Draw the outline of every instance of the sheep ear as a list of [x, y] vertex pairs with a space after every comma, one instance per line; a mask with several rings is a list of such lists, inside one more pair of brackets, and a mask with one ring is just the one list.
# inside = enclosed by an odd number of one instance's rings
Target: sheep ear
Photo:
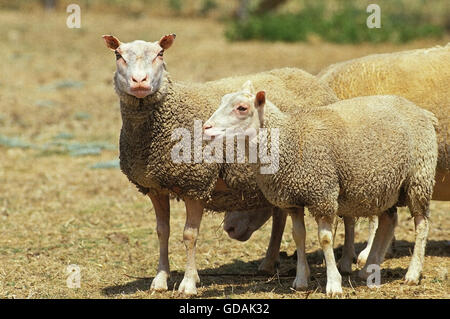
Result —
[[245, 92], [247, 92], [252, 94], [256, 91], [255, 90], [251, 81], [249, 80], [247, 81], [243, 84], [242, 89]]
[[265, 104], [266, 100], [265, 99], [265, 91], [259, 91], [256, 95], [255, 99], [255, 103], [254, 104], [257, 109], [261, 109]]
[[115, 37], [111, 35], [104, 35], [102, 36], [106, 44], [106, 46], [112, 50], [116, 50], [121, 44], [121, 42]]
[[170, 48], [174, 41], [176, 37], [176, 35], [174, 34], [169, 34], [171, 35], [166, 35], [162, 37], [159, 41], [159, 45], [165, 50], [169, 48]]

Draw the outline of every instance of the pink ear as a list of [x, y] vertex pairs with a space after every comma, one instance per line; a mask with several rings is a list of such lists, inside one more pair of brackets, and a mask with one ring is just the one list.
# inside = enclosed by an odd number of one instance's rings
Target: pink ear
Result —
[[264, 106], [265, 102], [265, 91], [260, 91], [256, 94], [255, 101], [255, 106], [256, 108], [260, 108], [260, 107]]
[[112, 50], [116, 50], [120, 45], [121, 44], [119, 40], [115, 37], [111, 35], [102, 35], [103, 39], [105, 40], [106, 46]]
[[166, 35], [162, 37], [159, 41], [159, 45], [165, 50], [169, 48], [170, 48], [174, 41], [176, 37], [176, 35], [174, 34], [169, 34], [171, 35]]

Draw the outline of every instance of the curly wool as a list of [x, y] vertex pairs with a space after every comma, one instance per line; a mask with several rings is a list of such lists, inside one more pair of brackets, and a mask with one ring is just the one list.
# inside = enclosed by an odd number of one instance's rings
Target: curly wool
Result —
[[398, 95], [404, 97], [427, 110], [433, 112], [439, 121], [438, 137], [439, 153], [437, 170], [445, 174], [450, 174], [450, 86], [450, 43], [443, 47], [439, 46], [431, 48], [372, 55], [335, 64], [326, 68], [319, 73], [318, 77], [333, 89], [337, 96], [341, 99], [346, 99], [359, 96], [380, 95]]
[[[178, 141], [171, 141], [171, 133], [178, 128], [185, 128], [193, 135], [194, 120], [206, 121], [218, 106], [221, 97], [231, 90], [238, 90], [246, 80], [251, 79], [256, 87], [268, 88], [276, 92], [272, 98], [283, 111], [289, 112], [299, 108], [326, 105], [338, 100], [331, 89], [318, 81], [315, 77], [299, 69], [291, 68], [284, 68], [256, 74], [249, 76], [232, 77], [200, 84], [173, 83], [166, 71], [161, 89], [153, 95], [140, 99], [122, 92], [116, 88], [120, 101], [123, 125], [120, 136], [120, 163], [122, 171], [144, 194], [150, 192], [164, 192], [180, 198], [188, 197], [205, 200], [208, 208], [216, 211], [231, 210], [245, 210], [270, 206], [258, 188], [250, 167], [246, 164], [190, 163], [174, 163], [171, 158], [171, 150]], [[218, 191], [214, 190], [218, 178], [222, 178], [230, 191]]]
[[287, 116], [270, 103], [266, 103], [266, 112], [265, 128], [279, 128], [279, 170], [274, 174], [258, 174], [260, 164], [252, 165], [256, 172], [258, 185], [268, 200], [274, 205], [285, 209], [296, 207], [307, 206], [313, 216], [329, 216], [333, 215], [363, 217], [380, 214], [394, 206], [409, 206], [412, 215], [427, 215], [434, 184], [434, 177], [437, 159], [437, 145], [435, 129], [437, 125], [437, 120], [432, 113], [418, 107], [406, 99], [395, 96], [370, 96], [340, 101], [331, 105], [306, 111], [299, 111], [293, 116]]

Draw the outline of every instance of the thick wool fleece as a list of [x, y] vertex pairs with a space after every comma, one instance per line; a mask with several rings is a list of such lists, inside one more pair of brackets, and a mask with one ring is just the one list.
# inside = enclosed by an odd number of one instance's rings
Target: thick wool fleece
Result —
[[[331, 89], [311, 75], [301, 70], [293, 68], [285, 68], [247, 76], [233, 77], [201, 84], [173, 83], [166, 72], [160, 90], [154, 94], [143, 99], [139, 99], [115, 89], [121, 100], [121, 112], [123, 124], [120, 137], [120, 164], [122, 170], [141, 192], [146, 193], [153, 191], [170, 193], [178, 197], [190, 197], [207, 201], [207, 208], [218, 211], [227, 210], [245, 210], [270, 206], [258, 188], [250, 167], [246, 164], [186, 163], [174, 163], [171, 158], [171, 150], [178, 141], [171, 141], [172, 132], [178, 128], [186, 128], [193, 138], [194, 120], [200, 120], [204, 123], [216, 109], [222, 96], [228, 92], [240, 89], [245, 82], [250, 79], [256, 88], [270, 89], [275, 94], [271, 97], [283, 111], [289, 112], [297, 109], [330, 104], [338, 100]], [[213, 191], [218, 178], [222, 178], [231, 191]]]
[[355, 98], [341, 101], [324, 107], [306, 111], [299, 111], [293, 116], [287, 116], [270, 103], [266, 104], [265, 127], [280, 129], [279, 171], [274, 174], [259, 174], [259, 164], [253, 165], [257, 178], [258, 185], [266, 197], [273, 205], [283, 208], [306, 206], [314, 216], [329, 216], [333, 215], [361, 217], [379, 214], [394, 206], [408, 206], [411, 210], [412, 215], [427, 215], [433, 189], [437, 155], [437, 145], [435, 129], [437, 121], [433, 114], [418, 107], [406, 99], [395, 96], [373, 96]]
[[359, 96], [380, 95], [389, 94], [403, 96], [417, 105], [433, 112], [439, 121], [438, 135], [439, 153], [437, 170], [443, 174], [450, 174], [450, 73], [450, 43], [443, 47], [439, 46], [431, 48], [383, 54], [376, 54], [335, 64], [324, 69], [317, 75], [320, 79], [329, 85], [340, 99], [346, 99]]

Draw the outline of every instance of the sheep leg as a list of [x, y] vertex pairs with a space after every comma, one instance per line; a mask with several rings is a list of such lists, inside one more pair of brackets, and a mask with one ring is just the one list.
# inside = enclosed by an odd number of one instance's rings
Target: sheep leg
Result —
[[296, 277], [293, 283], [293, 288], [297, 290], [304, 289], [308, 287], [308, 279], [310, 275], [310, 270], [307, 261], [305, 252], [305, 248], [306, 232], [304, 220], [304, 207], [297, 209], [289, 211], [292, 221], [293, 225], [292, 232], [293, 238], [296, 244], [297, 254], [297, 264]]
[[359, 277], [366, 280], [371, 273], [367, 271], [369, 265], [380, 265], [383, 261], [387, 250], [392, 240], [394, 234], [394, 230], [397, 223], [397, 218], [396, 207], [394, 207], [382, 213], [378, 218], [378, 225], [371, 249], [365, 265], [359, 272]]
[[341, 274], [352, 274], [352, 262], [356, 259], [356, 255], [354, 245], [354, 238], [355, 218], [346, 216], [344, 217], [345, 233], [345, 237], [344, 244], [342, 252], [342, 256], [338, 263], [338, 268]]
[[265, 258], [259, 266], [257, 271], [260, 273], [266, 273], [271, 274], [275, 273], [277, 267], [279, 263], [279, 257], [280, 247], [285, 226], [287, 217], [286, 213], [277, 208], [273, 209], [272, 225], [272, 229], [271, 236], [268, 248], [266, 252]]
[[342, 278], [337, 268], [334, 254], [333, 250], [333, 246], [332, 225], [334, 217], [316, 217], [316, 221], [318, 225], [318, 236], [321, 247], [324, 253], [327, 271], [327, 280], [326, 291], [327, 295], [332, 297], [337, 296], [342, 294], [342, 288], [341, 284]]
[[187, 251], [187, 259], [184, 278], [180, 284], [178, 291], [187, 295], [193, 295], [197, 294], [196, 283], [200, 282], [196, 266], [195, 257], [196, 242], [198, 237], [199, 229], [203, 213], [204, 203], [199, 200], [185, 199], [186, 211], [186, 221], [183, 236], [184, 243]]
[[151, 289], [159, 291], [166, 290], [168, 289], [167, 280], [170, 275], [168, 253], [168, 244], [170, 232], [170, 214], [169, 195], [156, 195], [148, 194], [151, 200], [156, 214], [157, 229], [157, 233], [159, 241], [159, 261], [157, 273], [151, 284]]
[[409, 285], [414, 285], [419, 283], [420, 276], [421, 272], [422, 272], [426, 245], [429, 228], [429, 222], [427, 217], [422, 215], [417, 215], [414, 217], [415, 227], [415, 237], [416, 235], [414, 250], [412, 258], [405, 277], [405, 283]]
[[375, 237], [376, 231], [378, 227], [378, 217], [376, 216], [372, 216], [370, 217], [369, 218], [369, 235], [368, 239], [367, 244], [364, 250], [362, 250], [358, 256], [357, 261], [358, 268], [359, 267], [363, 267], [366, 263], [369, 254]]

